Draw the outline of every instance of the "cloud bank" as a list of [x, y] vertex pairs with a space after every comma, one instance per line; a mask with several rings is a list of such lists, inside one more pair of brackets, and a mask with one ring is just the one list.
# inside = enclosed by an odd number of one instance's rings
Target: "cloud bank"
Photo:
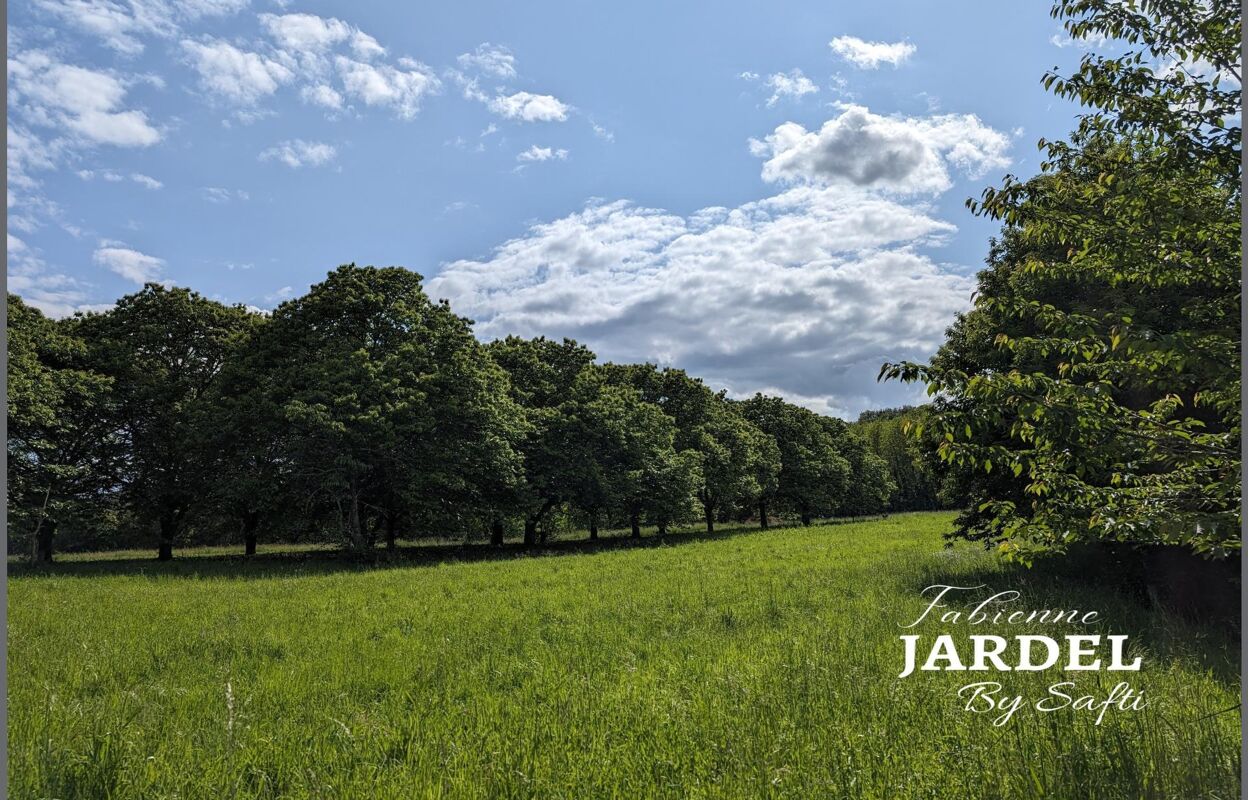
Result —
[[823, 413], [853, 416], [862, 409], [911, 400], [912, 389], [874, 382], [881, 361], [929, 356], [955, 313], [968, 307], [974, 283], [968, 270], [939, 263], [923, 251], [938, 247], [957, 229], [934, 217], [923, 196], [949, 188], [953, 171], [973, 176], [1007, 163], [1008, 138], [970, 116], [943, 115], [919, 119], [885, 117], [851, 106], [814, 133], [788, 122], [756, 145], [766, 180], [784, 184], [778, 194], [731, 208], [711, 207], [686, 216], [622, 201], [594, 203], [561, 219], [538, 223], [483, 258], [450, 262], [428, 284], [429, 292], [476, 321], [478, 334], [485, 340], [505, 335], [573, 337], [591, 346], [604, 360], [655, 361], [684, 368], [739, 397], [761, 391], [779, 394]]

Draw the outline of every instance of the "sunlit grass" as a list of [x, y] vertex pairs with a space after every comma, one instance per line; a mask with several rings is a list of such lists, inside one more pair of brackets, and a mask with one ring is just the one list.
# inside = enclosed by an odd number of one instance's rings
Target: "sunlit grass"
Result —
[[[857, 524], [674, 538], [669, 545], [543, 557], [366, 565], [306, 558], [262, 565], [126, 562], [82, 572], [75, 563], [9, 580], [9, 771], [11, 797], [231, 798], [278, 797], [634, 798], [639, 797], [1229, 798], [1239, 796], [1238, 646], [1235, 636], [1152, 612], [1131, 597], [1040, 569], [1024, 573], [971, 546], [941, 549], [950, 514], [916, 514]], [[1006, 727], [963, 710], [954, 695], [966, 675], [930, 672], [901, 680], [900, 628], [924, 607], [918, 590], [935, 581], [1020, 589], [1026, 606], [1096, 608], [1107, 623], [1096, 632], [1128, 633], [1146, 669], [1128, 678], [1152, 699], [1140, 713], [1110, 713], [1098, 728], [1086, 713], [1020, 711]], [[1038, 696], [1064, 673], [993, 675], [1010, 690]], [[1119, 676], [1083, 672], [1078, 685], [1104, 695]], [[915, 633], [947, 632], [948, 626], [923, 624]]]

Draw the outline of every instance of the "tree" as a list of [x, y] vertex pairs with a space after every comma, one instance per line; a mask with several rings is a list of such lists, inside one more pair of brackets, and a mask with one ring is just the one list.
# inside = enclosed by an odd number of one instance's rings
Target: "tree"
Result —
[[339, 539], [356, 554], [371, 549], [381, 528], [392, 543], [401, 514], [468, 528], [477, 510], [511, 488], [519, 478], [520, 462], [514, 446], [524, 430], [519, 412], [507, 397], [507, 376], [488, 359], [466, 320], [453, 314], [445, 303], [432, 303], [421, 288], [421, 276], [403, 268], [358, 267], [352, 264], [339, 267], [302, 297], [282, 304], [258, 334], [251, 375], [264, 386], [263, 409], [276, 416], [264, 422], [268, 430], [282, 432], [281, 454], [293, 488], [311, 508], [328, 511]]
[[921, 424], [927, 413], [927, 408], [904, 407], [902, 408], [864, 411], [851, 427], [873, 453], [884, 461], [888, 475], [895, 488], [888, 500], [888, 509], [896, 511], [912, 511], [933, 510], [942, 507], [940, 471], [939, 465], [929, 465], [925, 460], [924, 452], [908, 431], [915, 426]]
[[121, 298], [115, 307], [103, 313], [91, 313], [76, 318], [71, 329], [87, 342], [89, 364], [112, 380], [107, 414], [124, 449], [121, 483], [124, 495], [140, 519], [154, 521], [158, 530], [158, 559], [171, 559], [173, 545], [186, 527], [206, 479], [210, 460], [197, 445], [202, 439], [196, 427], [203, 400], [251, 316], [242, 306], [227, 307], [187, 289], [148, 284], [142, 291]]
[[1076, 540], [1110, 540], [1145, 545], [1177, 544], [1216, 558], [1239, 550], [1240, 426], [1240, 126], [1240, 12], [1238, 3], [1160, 0], [1137, 5], [1104, 0], [1062, 0], [1052, 10], [1074, 38], [1104, 37], [1122, 42], [1125, 53], [1112, 57], [1089, 53], [1072, 76], [1045, 75], [1045, 86], [1090, 108], [1068, 141], [1040, 142], [1046, 156], [1039, 176], [1025, 181], [1010, 176], [971, 207], [1005, 226], [972, 311], [960, 321], [942, 355], [928, 364], [885, 364], [882, 376], [925, 381], [938, 400], [931, 420], [944, 461], [994, 477], [975, 488], [976, 508], [961, 522], [963, 534], [996, 544], [1006, 553], [1025, 560], [1038, 551], [1063, 549]]
[[7, 423], [8, 504], [11, 529], [24, 531], [29, 537], [31, 560], [39, 564], [52, 562], [55, 531], [65, 518], [80, 511], [88, 501], [103, 502], [112, 484], [118, 452], [106, 419], [106, 397], [112, 381], [91, 369], [86, 362], [86, 346], [65, 324], [48, 318], [9, 293], [7, 311], [8, 368]]
[[896, 487], [890, 476], [887, 463], [872, 451], [858, 433], [842, 420], [830, 417], [819, 417], [820, 421], [835, 442], [837, 451], [847, 462], [849, 475], [843, 492], [833, 511], [838, 516], [861, 516], [878, 513], [886, 508]]
[[265, 340], [260, 330], [268, 321], [267, 317], [253, 315], [240, 333], [240, 341], [211, 388], [196, 428], [203, 437], [202, 448], [215, 461], [204, 489], [216, 509], [239, 521], [246, 555], [255, 555], [260, 525], [274, 522], [292, 504], [288, 493], [289, 464], [284, 457], [289, 440], [288, 431], [268, 389], [268, 370], [273, 366], [265, 362]]
[[713, 531], [718, 511], [731, 504], [754, 501], [763, 491], [772, 487], [780, 468], [778, 451], [773, 441], [743, 416], [737, 406], [726, 399], [725, 392], [713, 392], [699, 379], [677, 369], [659, 369], [652, 364], [630, 365], [609, 364], [605, 366], [609, 380], [636, 388], [642, 399], [660, 407], [676, 424], [675, 450], [697, 452], [701, 480], [696, 489], [708, 533]]
[[765, 518], [769, 508], [775, 506], [798, 513], [803, 525], [810, 525], [815, 514], [833, 512], [838, 505], [846, 487], [849, 476], [849, 464], [838, 450], [836, 441], [817, 414], [778, 398], [757, 394], [740, 404], [745, 417], [761, 430], [775, 439], [780, 455], [780, 468], [775, 488], [760, 498], [760, 516]]
[[585, 435], [569, 416], [575, 412], [578, 402], [570, 402], [578, 397], [577, 382], [582, 373], [592, 365], [595, 354], [568, 338], [559, 343], [542, 337], [530, 340], [512, 336], [486, 345], [488, 355], [507, 373], [512, 398], [522, 410], [528, 426], [519, 446], [523, 459], [524, 477], [515, 499], [524, 521], [524, 543], [531, 546], [538, 543], [538, 528], [548, 513], [576, 493], [588, 493], [586, 470], [591, 468], [585, 458]]
[[669, 525], [687, 519], [693, 509], [693, 493], [701, 481], [700, 454], [693, 450], [678, 450], [676, 446], [677, 427], [673, 419], [655, 404], [643, 401], [635, 388], [622, 386], [607, 389], [603, 398], [616, 398], [617, 402], [611, 411], [616, 422], [615, 429], [616, 439], [610, 470], [612, 503], [626, 514], [633, 539], [641, 537], [640, 524], [643, 518], [656, 526], [660, 535], [665, 534]]

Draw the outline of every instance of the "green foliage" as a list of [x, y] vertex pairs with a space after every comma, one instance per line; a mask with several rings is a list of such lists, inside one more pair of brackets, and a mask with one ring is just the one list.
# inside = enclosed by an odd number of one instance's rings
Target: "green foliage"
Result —
[[1103, 36], [1124, 42], [1125, 54], [1111, 58], [1089, 53], [1074, 76], [1047, 75], [1044, 82], [1056, 93], [1091, 107], [1068, 142], [1040, 142], [1046, 156], [1040, 176], [1024, 182], [1011, 177], [971, 207], [1006, 226], [980, 282], [975, 308], [955, 325], [945, 349], [931, 364], [885, 365], [881, 375], [925, 382], [937, 399], [929, 433], [941, 439], [937, 450], [948, 464], [991, 477], [969, 486], [976, 506], [962, 519], [963, 534], [991, 542], [1020, 557], [1088, 538], [1146, 544], [1180, 544], [1218, 558], [1240, 548], [1240, 128], [1230, 121], [1239, 113], [1240, 15], [1238, 4], [1189, 0], [1127, 4], [1102, 0], [1078, 0], [1054, 6], [1072, 36]]
[[401, 516], [450, 522], [452, 529], [477, 527], [481, 522], [461, 520], [459, 514], [489, 504], [510, 490], [519, 479], [520, 463], [515, 447], [525, 428], [507, 392], [507, 379], [474, 338], [467, 321], [453, 314], [445, 303], [433, 304], [421, 289], [421, 276], [404, 269], [345, 266], [338, 268], [301, 298], [283, 303], [258, 333], [246, 374], [262, 388], [260, 404], [242, 403], [240, 408], [267, 412], [262, 421], [270, 442], [278, 441], [288, 480], [309, 508], [329, 514], [339, 541], [360, 552], [372, 546], [378, 529]]
[[57, 526], [80, 514], [91, 514], [88, 503], [105, 504], [106, 490], [115, 473], [119, 452], [105, 416], [107, 396], [112, 384], [109, 378], [92, 370], [86, 360], [86, 344], [74, 335], [66, 323], [52, 320], [9, 293], [7, 311], [8, 376], [7, 395], [7, 464], [9, 525], [16, 541], [29, 545], [33, 560], [50, 561]]
[[889, 501], [897, 487], [891, 477], [887, 463], [871, 449], [857, 431], [840, 419], [821, 416], [820, 421], [833, 439], [838, 453], [847, 461], [848, 474], [842, 496], [832, 512], [837, 516], [861, 516], [879, 513], [889, 507]]
[[882, 459], [894, 488], [887, 500], [888, 509], [896, 511], [932, 510], [961, 504], [947, 500], [948, 489], [943, 491], [941, 475], [948, 472], [944, 465], [927, 463], [925, 454], [911, 432], [922, 425], [928, 412], [926, 408], [904, 407], [863, 412], [851, 427], [874, 455]]
[[839, 451], [836, 439], [821, 417], [808, 410], [776, 398], [758, 394], [740, 404], [743, 415], [760, 430], [774, 438], [778, 446], [781, 464], [774, 488], [764, 496], [780, 509], [796, 512], [804, 524], [810, 524], [816, 515], [830, 515], [841, 505], [850, 475], [850, 464]]
[[[420, 276], [405, 269], [345, 266], [268, 316], [221, 305], [188, 290], [150, 285], [104, 312], [53, 323], [12, 297], [14, 374], [10, 448], [16, 542], [41, 531], [46, 537], [77, 508], [98, 539], [121, 547], [159, 531], [159, 558], [171, 558], [175, 541], [213, 544], [241, 539], [249, 556], [261, 540], [332, 540], [361, 555], [383, 539], [393, 549], [400, 536], [488, 534], [497, 545], [520, 523], [528, 544], [541, 543], [552, 529], [585, 520], [594, 539], [600, 525], [654, 526], [660, 533], [700, 513], [709, 531], [722, 520], [740, 520], [769, 504], [809, 520], [818, 515], [878, 510], [890, 484], [874, 458], [844, 426], [772, 398], [770, 409], [782, 422], [766, 432], [735, 402], [682, 371], [650, 365], [597, 365], [592, 351], [573, 341], [510, 337], [482, 346], [468, 322], [425, 295]], [[848, 486], [851, 468], [867, 486]]]
[[75, 317], [70, 329], [87, 343], [90, 368], [112, 380], [104, 414], [124, 448], [124, 459], [117, 478], [127, 502], [142, 521], [158, 526], [160, 558], [171, 558], [173, 543], [185, 530], [207, 480], [213, 461], [200, 445], [204, 439], [197, 424], [202, 418], [203, 404], [225, 362], [253, 317], [240, 306], [228, 307], [186, 289], [149, 284], [140, 292], [121, 298], [112, 310]]
[[675, 449], [696, 453], [701, 477], [696, 492], [708, 530], [712, 531], [719, 512], [735, 506], [750, 506], [765, 492], [774, 491], [780, 468], [779, 450], [774, 440], [745, 418], [738, 405], [727, 400], [723, 391], [715, 393], [700, 380], [676, 369], [659, 369], [652, 364], [630, 365], [607, 364], [604, 368], [609, 380], [635, 387], [643, 399], [656, 405], [676, 423]]

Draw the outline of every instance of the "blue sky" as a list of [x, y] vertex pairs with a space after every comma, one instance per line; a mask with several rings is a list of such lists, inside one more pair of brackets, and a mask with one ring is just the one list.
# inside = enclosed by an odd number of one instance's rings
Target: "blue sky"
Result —
[[963, 202], [1010, 171], [1028, 176], [1037, 170], [1036, 140], [1069, 132], [1078, 109], [1043, 92], [1042, 72], [1074, 65], [1082, 51], [1064, 40], [1045, 3], [454, 3], [326, 3], [225, 0], [17, 0], [9, 7], [9, 287], [55, 316], [105, 306], [149, 280], [186, 285], [223, 301], [269, 309], [345, 262], [408, 266], [427, 277], [429, 291], [475, 321], [483, 339], [505, 334], [575, 336], [611, 360], [650, 360], [683, 367], [739, 397], [765, 390], [842, 417], [916, 398], [914, 388], [874, 383], [881, 360], [930, 356], [955, 312], [966, 307], [994, 225], [969, 215]]

